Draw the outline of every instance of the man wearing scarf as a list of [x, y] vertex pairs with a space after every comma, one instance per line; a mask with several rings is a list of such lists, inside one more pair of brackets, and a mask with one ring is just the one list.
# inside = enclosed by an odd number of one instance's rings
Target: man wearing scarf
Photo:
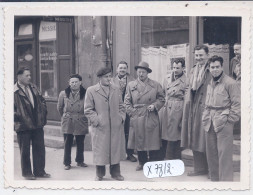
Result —
[[196, 63], [191, 70], [189, 76], [189, 87], [186, 92], [184, 108], [182, 123], [181, 144], [182, 147], [191, 149], [193, 151], [194, 171], [188, 173], [188, 176], [193, 176], [204, 175], [208, 173], [208, 169], [206, 157], [205, 139], [205, 135], [201, 119], [204, 108], [207, 86], [211, 78], [208, 66], [208, 47], [204, 45], [199, 45], [194, 48], [194, 52], [195, 58]]
[[206, 133], [206, 141], [207, 155], [209, 170], [210, 177], [211, 181], [233, 181], [233, 159], [232, 161], [233, 153], [233, 127], [235, 123], [239, 120], [240, 116], [240, 99], [239, 86], [237, 82], [228, 76], [223, 72], [223, 58], [218, 56], [213, 56], [210, 60], [210, 72], [212, 75], [212, 79], [209, 83], [207, 90], [207, 95], [205, 105], [205, 109], [203, 113], [203, 123], [204, 129]]

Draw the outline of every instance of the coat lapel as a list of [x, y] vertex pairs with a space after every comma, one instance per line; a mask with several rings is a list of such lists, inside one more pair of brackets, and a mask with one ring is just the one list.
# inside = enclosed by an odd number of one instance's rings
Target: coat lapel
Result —
[[100, 84], [98, 83], [96, 86], [95, 91], [106, 99], [108, 100], [108, 97], [105, 93], [101, 88]]
[[150, 82], [149, 78], [146, 84], [145, 88], [143, 92], [139, 92], [138, 99], [139, 99], [146, 94], [151, 91], [153, 87]]

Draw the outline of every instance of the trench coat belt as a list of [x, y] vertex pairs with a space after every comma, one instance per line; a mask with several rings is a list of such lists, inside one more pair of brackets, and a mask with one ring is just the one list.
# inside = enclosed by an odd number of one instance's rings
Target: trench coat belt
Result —
[[146, 104], [135, 104], [134, 103], [133, 108], [140, 108], [150, 106]]
[[85, 114], [79, 113], [74, 113], [66, 112], [64, 113], [66, 117], [66, 115], [69, 116], [69, 117], [71, 120], [73, 116], [80, 116]]
[[208, 109], [213, 110], [221, 110], [230, 109], [230, 106], [223, 107], [219, 107], [207, 106]]
[[170, 97], [166, 100], [169, 101], [183, 101], [185, 99], [182, 98], [174, 97]]

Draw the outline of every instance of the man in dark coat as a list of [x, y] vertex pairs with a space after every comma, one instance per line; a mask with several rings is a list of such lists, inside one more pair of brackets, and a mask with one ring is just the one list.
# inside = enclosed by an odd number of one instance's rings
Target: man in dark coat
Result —
[[[113, 80], [113, 83], [118, 86], [122, 94], [122, 101], [124, 101], [124, 96], [125, 98], [127, 84], [131, 81], [132, 81], [135, 79], [127, 72], [128, 68], [128, 64], [124, 61], [122, 61], [118, 64], [117, 69], [117, 73]], [[126, 146], [127, 160], [131, 161], [132, 162], [136, 162], [137, 160], [135, 156], [134, 158], [134, 149], [131, 149], [127, 148], [128, 144], [129, 133], [130, 123], [130, 118], [128, 114], [126, 114], [126, 118], [125, 120], [124, 127]]]
[[[21, 161], [22, 175], [25, 179], [33, 180], [37, 177], [49, 178], [51, 176], [45, 172], [45, 156], [44, 133], [43, 128], [46, 123], [46, 118], [47, 112], [46, 103], [40, 92], [34, 84], [30, 83], [31, 77], [31, 71], [27, 68], [21, 68], [17, 73], [18, 80], [14, 86], [14, 129], [17, 134], [17, 138], [20, 150], [21, 157]], [[33, 173], [31, 169], [30, 155], [30, 142], [32, 142], [33, 166]]]
[[83, 108], [84, 106], [84, 101], [86, 90], [81, 86], [82, 77], [78, 74], [74, 74], [70, 76], [69, 82], [69, 86], [65, 90], [60, 93], [57, 106], [58, 111], [61, 116], [61, 129], [64, 136], [64, 160], [65, 170], [69, 170], [71, 167], [71, 150], [74, 136], [75, 136], [77, 148], [76, 149], [76, 158], [77, 166], [82, 167], [87, 167], [87, 164], [84, 163], [84, 144], [85, 136], [88, 132], [88, 119], [85, 117]]
[[204, 45], [200, 45], [195, 47], [194, 51], [195, 59], [196, 63], [191, 70], [189, 76], [189, 87], [186, 92], [184, 107], [182, 123], [181, 138], [181, 146], [185, 148], [190, 148], [193, 152], [194, 167], [194, 171], [188, 173], [188, 176], [204, 175], [208, 173], [208, 169], [206, 156], [205, 139], [205, 133], [203, 129], [203, 125], [201, 120], [204, 109], [207, 87], [211, 77], [208, 66], [208, 47]]

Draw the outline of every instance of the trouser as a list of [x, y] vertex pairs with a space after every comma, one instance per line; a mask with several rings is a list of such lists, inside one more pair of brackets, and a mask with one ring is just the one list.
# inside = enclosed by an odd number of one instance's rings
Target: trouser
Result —
[[124, 125], [125, 140], [125, 147], [127, 155], [128, 156], [133, 154], [134, 152], [134, 150], [133, 149], [129, 149], [127, 148], [128, 144], [129, 133], [130, 123], [130, 119], [129, 115], [126, 115], [126, 117]]
[[[72, 134], [64, 134], [64, 160], [63, 164], [66, 165], [70, 165], [71, 163], [71, 147], [72, 149], [74, 135]], [[85, 135], [75, 135], [76, 142], [77, 146], [76, 151], [76, 157], [75, 161], [78, 163], [80, 163], [84, 162], [84, 143]]]
[[193, 152], [193, 158], [194, 168], [194, 172], [204, 172], [208, 173], [208, 167], [206, 155], [204, 152], [194, 151]]
[[[120, 164], [113, 164], [115, 165], [110, 165], [110, 172], [111, 176], [115, 177], [121, 175], [120, 170]], [[102, 166], [96, 165], [96, 174], [98, 177], [102, 177], [105, 176], [106, 170], [105, 165]]]
[[148, 156], [148, 152], [146, 151], [137, 151], [139, 164], [142, 165], [143, 165], [147, 162], [152, 161], [157, 161], [161, 160], [160, 153], [160, 151], [158, 150], [152, 150], [150, 151], [149, 152], [149, 158]]
[[17, 140], [19, 145], [21, 157], [21, 162], [22, 176], [27, 176], [32, 174], [30, 156], [30, 143], [32, 142], [33, 169], [33, 173], [35, 176], [39, 176], [44, 174], [45, 172], [45, 153], [44, 136], [44, 132], [42, 128], [39, 129], [29, 130], [18, 132], [17, 133]]
[[223, 129], [219, 132], [217, 134], [214, 130], [213, 125], [212, 123], [211, 126], [208, 132], [206, 132], [206, 136], [207, 156], [209, 169], [210, 173], [210, 177], [212, 181], [233, 181], [233, 128], [233, 124], [227, 123]]
[[180, 147], [181, 141], [179, 140], [175, 141], [168, 141], [167, 148], [166, 156], [165, 158], [169, 160], [177, 159], [181, 159], [181, 154], [182, 148]]

